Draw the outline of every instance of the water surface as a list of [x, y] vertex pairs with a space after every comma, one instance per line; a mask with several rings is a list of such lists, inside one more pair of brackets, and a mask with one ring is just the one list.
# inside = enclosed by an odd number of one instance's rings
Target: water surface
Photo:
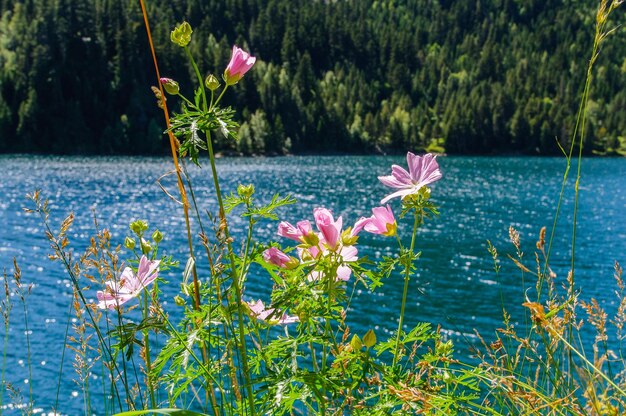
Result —
[[[489, 338], [501, 322], [502, 304], [519, 320], [524, 294], [521, 274], [505, 257], [515, 251], [508, 241], [508, 229], [512, 224], [521, 234], [526, 259], [532, 265], [535, 241], [542, 226], [552, 227], [565, 164], [561, 158], [504, 158], [443, 157], [439, 159], [444, 178], [433, 186], [432, 199], [440, 205], [441, 216], [428, 222], [419, 233], [416, 246], [423, 252], [412, 282], [405, 323], [409, 326], [423, 320], [442, 325], [445, 333], [454, 338], [460, 355], [468, 355], [468, 344], [475, 342], [474, 329]], [[47, 261], [49, 249], [39, 217], [25, 214], [21, 208], [30, 206], [25, 194], [39, 188], [50, 201], [51, 221], [56, 225], [71, 210], [77, 217], [69, 235], [76, 252], [85, 248], [94, 230], [94, 215], [101, 227], [109, 228], [117, 245], [122, 243], [130, 221], [141, 218], [165, 232], [162, 248], [184, 264], [186, 260], [184, 222], [179, 204], [166, 196], [155, 181], [174, 168], [168, 158], [107, 158], [7, 156], [0, 156], [0, 266], [12, 274], [12, 260], [15, 256], [23, 270], [23, 279], [35, 285], [28, 301], [34, 371], [35, 403], [47, 412], [54, 400], [71, 290], [70, 283], [60, 264]], [[300, 203], [280, 210], [281, 219], [293, 222], [312, 218], [313, 208], [323, 205], [342, 217], [347, 226], [369, 212], [389, 192], [375, 177], [389, 173], [391, 163], [405, 164], [402, 157], [285, 157], [281, 158], [220, 159], [218, 167], [225, 192], [232, 192], [239, 183], [254, 183], [259, 199], [268, 201], [275, 192], [294, 195]], [[615, 307], [613, 269], [614, 261], [626, 262], [626, 159], [588, 159], [583, 162], [577, 246], [577, 282], [586, 298], [595, 297], [609, 310]], [[349, 319], [353, 332], [362, 333], [373, 327], [380, 338], [396, 327], [402, 289], [402, 278], [394, 275], [379, 292], [371, 294], [359, 286]], [[557, 230], [551, 265], [562, 283], [569, 269], [573, 200], [571, 180]], [[26, 393], [29, 388], [22, 320], [17, 308], [13, 310], [7, 378]], [[65, 414], [81, 413], [82, 401], [70, 367], [66, 362], [60, 396]], [[202, 211], [217, 212], [208, 170], [192, 169], [191, 174]], [[393, 240], [365, 234], [359, 240], [359, 252], [374, 258], [393, 253]], [[246, 286], [246, 298], [269, 300], [270, 281], [263, 275], [252, 275]], [[262, 241], [285, 241], [275, 235], [277, 222], [261, 223], [255, 237]], [[501, 274], [496, 276], [487, 248], [487, 239], [497, 247], [503, 260]], [[172, 271], [167, 277], [173, 284], [164, 291], [167, 300], [176, 293], [183, 268]], [[234, 217], [230, 225], [235, 238], [241, 239], [246, 225]], [[173, 194], [177, 194], [174, 175], [166, 175], [160, 183]], [[407, 218], [400, 223], [400, 234], [408, 240], [412, 221]], [[400, 203], [391, 203], [397, 214]], [[86, 294], [95, 298], [95, 288]]]

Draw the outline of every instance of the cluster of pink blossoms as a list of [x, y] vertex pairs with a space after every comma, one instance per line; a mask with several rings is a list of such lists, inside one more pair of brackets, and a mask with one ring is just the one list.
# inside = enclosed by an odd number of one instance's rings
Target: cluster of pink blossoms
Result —
[[[343, 230], [343, 219], [340, 215], [336, 220], [331, 211], [325, 208], [315, 208], [314, 213], [316, 232], [309, 220], [299, 221], [295, 226], [288, 222], [282, 221], [278, 227], [278, 235], [296, 241], [300, 244], [297, 249], [299, 259], [289, 256], [278, 249], [273, 247], [265, 251], [263, 255], [267, 262], [286, 269], [296, 267], [301, 263], [313, 263], [321, 257], [325, 257], [332, 254], [336, 256], [340, 263], [337, 268], [335, 279], [343, 281], [348, 281], [351, 275], [351, 270], [348, 264], [357, 260], [358, 251], [355, 245], [358, 235], [361, 230], [377, 234], [394, 235], [397, 228], [396, 222], [391, 209], [387, 207], [373, 208], [373, 215], [368, 218], [362, 218], [355, 223], [354, 227]], [[309, 280], [319, 280], [322, 276], [320, 271], [312, 271], [309, 275]]]
[[[325, 208], [315, 208], [314, 213], [316, 232], [309, 220], [298, 221], [296, 225], [283, 221], [278, 225], [278, 235], [301, 243], [297, 248], [298, 258], [292, 257], [274, 247], [269, 248], [262, 255], [266, 262], [284, 269], [296, 268], [301, 264], [313, 264], [321, 257], [335, 255], [339, 262], [336, 272], [335, 280], [348, 281], [351, 275], [351, 270], [348, 263], [356, 261], [358, 252], [355, 246], [360, 231], [387, 236], [395, 236], [397, 232], [397, 223], [390, 205], [373, 208], [371, 217], [362, 217], [350, 228], [343, 230], [343, 220], [341, 216], [335, 220], [331, 212]], [[397, 165], [392, 165], [392, 174], [388, 176], [380, 176], [379, 180], [385, 185], [398, 190], [384, 198], [380, 203], [383, 204], [396, 197], [404, 198], [410, 195], [418, 194], [422, 188], [438, 180], [442, 177], [435, 155], [429, 154], [419, 156], [408, 151], [407, 158], [408, 171]], [[261, 301], [248, 303], [252, 312], [258, 319], [265, 320], [274, 313], [274, 308], [266, 309]], [[276, 321], [280, 323], [297, 322], [298, 318], [284, 314]], [[320, 280], [323, 271], [314, 270], [307, 275], [310, 281]]]

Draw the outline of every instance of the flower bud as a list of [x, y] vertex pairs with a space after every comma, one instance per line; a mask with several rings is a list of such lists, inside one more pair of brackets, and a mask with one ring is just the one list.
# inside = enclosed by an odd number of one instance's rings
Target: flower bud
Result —
[[132, 250], [134, 249], [135, 245], [136, 244], [134, 239], [130, 237], [126, 237], [124, 241], [124, 245], [127, 249]]
[[350, 346], [351, 346], [353, 351], [359, 351], [362, 347], [363, 346], [362, 342], [358, 336], [358, 335], [355, 334], [350, 342]]
[[142, 238], [141, 241], [141, 252], [147, 255], [152, 250], [152, 246], [146, 240]]
[[178, 295], [177, 294], [174, 298], [174, 301], [177, 306], [184, 306], [186, 303], [185, 299]]
[[376, 336], [373, 330], [370, 329], [365, 335], [363, 339], [363, 344], [364, 344], [366, 348], [370, 348], [374, 346], [376, 343]]
[[255, 190], [254, 186], [251, 184], [247, 185], [239, 184], [237, 189], [238, 195], [242, 198], [248, 198], [253, 195], [253, 194]]
[[145, 231], [148, 229], [148, 223], [144, 220], [139, 220], [135, 221], [130, 224], [130, 228], [135, 234], [140, 235]]
[[160, 81], [164, 88], [167, 93], [171, 95], [176, 95], [179, 93], [180, 89], [179, 90], [179, 85], [175, 80], [168, 78], [160, 78]]
[[152, 235], [152, 240], [156, 243], [158, 244], [159, 243], [162, 241], [163, 237], [162, 233], [158, 230], [155, 230]]
[[344, 246], [349, 246], [353, 245], [357, 242], [358, 238], [358, 236], [354, 235], [352, 235], [352, 229], [350, 226], [349, 228], [343, 231], [341, 236], [342, 242]]
[[192, 30], [191, 26], [186, 22], [183, 22], [174, 29], [171, 33], [171, 41], [179, 46], [183, 47], [187, 46], [190, 42], [191, 38]]
[[319, 238], [315, 233], [311, 232], [310, 233], [302, 235], [301, 239], [306, 245], [316, 247], [319, 243]]
[[216, 77], [212, 74], [211, 74], [206, 77], [205, 81], [205, 85], [210, 91], [214, 91], [218, 89], [220, 85], [220, 83], [217, 77]]

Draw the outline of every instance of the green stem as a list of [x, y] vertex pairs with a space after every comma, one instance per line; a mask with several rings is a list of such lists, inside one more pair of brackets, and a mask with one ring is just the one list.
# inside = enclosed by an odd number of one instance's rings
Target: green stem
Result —
[[28, 321], [28, 315], [26, 303], [25, 298], [22, 297], [23, 308], [24, 312], [25, 330], [27, 349], [27, 357], [29, 380], [29, 405], [28, 407], [30, 411], [32, 411], [33, 401], [33, 389], [32, 385], [33, 381], [32, 374], [32, 365], [30, 345], [30, 341]]
[[[151, 373], [152, 368], [151, 367], [150, 346], [149, 343], [149, 332], [147, 329], [143, 331], [144, 333], [145, 362], [146, 366], [146, 379], [149, 397], [150, 399], [150, 404], [152, 408], [156, 408], [156, 402], [154, 394], [154, 388]], [[148, 304], [149, 293], [147, 289], [144, 289], [143, 298], [143, 317], [144, 321], [148, 318], [149, 310], [149, 302]]]
[[[4, 339], [3, 358], [2, 373], [1, 377], [0, 390], [0, 415], [2, 414], [3, 404], [3, 400], [5, 388], [5, 374], [7, 354], [7, 350], [9, 338], [9, 327], [8, 320], [9, 316], [7, 315], [5, 323], [5, 335]], [[8, 314], [8, 310], [5, 312]]]
[[211, 109], [215, 107], [220, 101], [228, 88], [228, 84], [226, 84], [223, 89], [222, 91], [215, 102], [212, 103]]
[[210, 132], [206, 132], [207, 140], [207, 146], [209, 154], [213, 180], [219, 207], [219, 212], [220, 226], [223, 226], [224, 234], [226, 239], [229, 257], [231, 265], [231, 275], [235, 292], [235, 302], [237, 307], [239, 336], [239, 341], [237, 345], [241, 358], [242, 369], [245, 383], [249, 407], [252, 415], [256, 415], [249, 366], [246, 349], [245, 338], [244, 317], [241, 302], [242, 292], [239, 277], [236, 272], [236, 264], [226, 218], [224, 206], [218, 177]]
[[191, 63], [198, 80], [203, 102], [203, 111], [208, 109], [205, 89], [203, 80], [197, 65], [192, 55], [187, 46], [185, 46], [184, 49]]
[[[395, 367], [398, 361], [399, 350], [400, 340], [400, 336], [404, 320], [405, 309], [408, 292], [408, 288], [410, 279], [410, 265], [409, 261], [405, 266], [404, 285], [402, 301], [398, 327], [396, 339], [396, 344], [394, 356], [393, 361], [393, 367]], [[411, 243], [409, 251], [413, 255], [415, 240], [416, 240], [417, 228], [419, 224], [419, 217], [417, 209], [414, 213], [414, 223]]]

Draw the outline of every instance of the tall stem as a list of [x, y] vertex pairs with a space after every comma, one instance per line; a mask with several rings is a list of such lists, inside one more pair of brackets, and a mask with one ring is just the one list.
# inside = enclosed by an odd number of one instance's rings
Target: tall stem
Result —
[[[162, 107], [168, 133], [172, 158], [175, 168], [177, 179], [177, 183], [181, 197], [187, 234], [188, 249], [190, 257], [195, 259], [194, 254], [192, 237], [189, 214], [189, 204], [182, 177], [177, 152], [180, 145], [178, 141], [170, 130], [171, 125], [166, 100], [162, 100]], [[141, 8], [150, 48], [157, 80], [161, 96], [165, 97], [165, 92], [160, 81], [160, 72], [157, 59], [144, 0], [139, 0]], [[200, 290], [195, 261], [192, 269], [194, 292], [194, 310], [200, 310]], [[211, 393], [209, 398], [214, 409], [218, 409], [213, 389], [209, 386], [206, 390]], [[208, 354], [206, 346], [202, 344], [201, 349], [204, 364], [208, 363]], [[206, 107], [206, 98], [202, 81], [199, 86], [202, 88], [204, 103]]]
[[[150, 355], [149, 334], [149, 330], [144, 330], [144, 346], [146, 370], [146, 377], [147, 385], [151, 408], [156, 409], [156, 402], [154, 394], [154, 388], [152, 379], [151, 374], [151, 359]], [[149, 305], [148, 301], [149, 295], [148, 289], [144, 289], [143, 300], [143, 319], [148, 319]]]
[[[411, 264], [407, 260], [407, 264], [405, 266], [404, 285], [401, 308], [397, 333], [396, 340], [396, 344], [394, 356], [393, 361], [393, 366], [394, 368], [398, 361], [400, 338], [401, 331], [403, 326], [406, 302], [408, 293], [408, 289], [410, 278], [410, 274]], [[414, 251], [414, 246], [416, 238], [418, 224], [419, 222], [419, 216], [417, 208], [414, 213], [414, 223], [411, 243], [409, 251], [412, 255]]]
[[231, 275], [235, 292], [235, 301], [237, 306], [239, 338], [239, 341], [237, 346], [240, 354], [242, 367], [249, 407], [252, 415], [256, 414], [254, 403], [254, 398], [252, 392], [252, 386], [247, 356], [245, 338], [244, 317], [241, 302], [242, 293], [239, 276], [237, 275], [236, 264], [228, 227], [225, 212], [217, 171], [215, 162], [215, 158], [212, 143], [210, 131], [206, 133], [207, 137], [207, 146], [209, 154], [213, 180], [219, 207], [220, 227], [223, 227], [224, 234], [226, 239], [229, 257], [231, 265]]
[[[5, 332], [3, 352], [3, 358], [2, 373], [0, 381], [0, 415], [2, 414], [3, 404], [3, 400], [5, 388], [5, 373], [7, 356], [7, 352], [9, 337], [9, 319], [8, 321], [9, 316], [7, 314], [5, 324]], [[10, 313], [8, 310], [2, 312]]]

